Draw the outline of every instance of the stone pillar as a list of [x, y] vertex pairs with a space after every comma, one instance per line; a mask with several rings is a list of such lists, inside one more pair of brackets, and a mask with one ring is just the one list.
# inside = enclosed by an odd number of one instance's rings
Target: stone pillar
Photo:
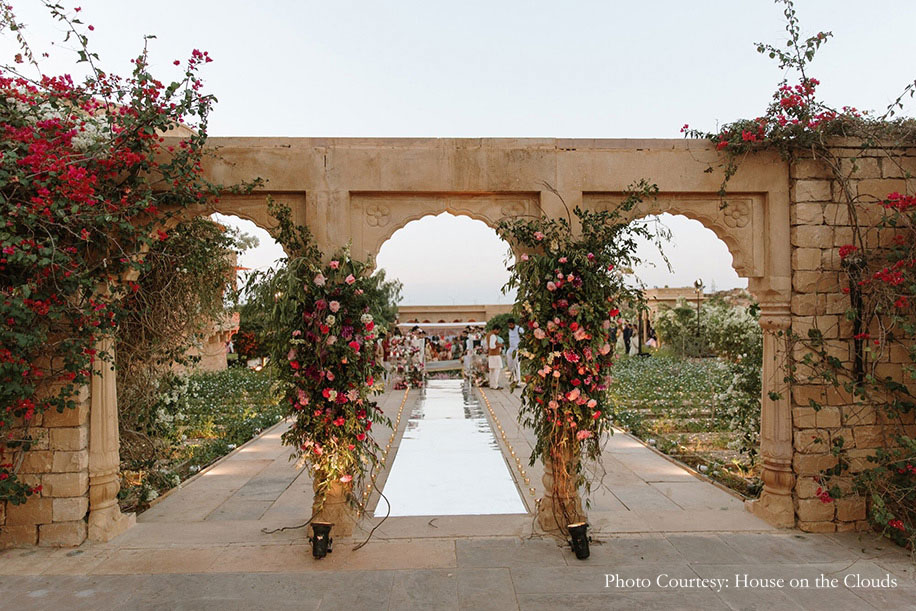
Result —
[[[119, 437], [116, 383], [116, 373], [112, 364], [97, 358], [93, 366], [90, 394], [89, 475], [89, 509], [88, 536], [91, 541], [98, 542], [108, 541], [123, 532], [135, 523], [135, 514], [122, 514], [119, 509], [117, 496], [119, 489]], [[97, 351], [114, 355], [114, 338], [106, 337], [98, 342]]]
[[[575, 468], [578, 461], [578, 454], [565, 447], [559, 450], [558, 458], [565, 466], [564, 472], [559, 472], [552, 458], [544, 457], [544, 474], [542, 478], [545, 492], [538, 505], [538, 523], [543, 531], [548, 533], [565, 535], [568, 524], [586, 521], [581, 502], [575, 482]], [[560, 479], [560, 486], [555, 490], [558, 475]]]
[[333, 524], [331, 537], [346, 537], [352, 535], [356, 519], [355, 512], [349, 501], [352, 490], [352, 484], [344, 484], [336, 481], [330, 485], [324, 502], [321, 506], [317, 501], [317, 494], [318, 478], [313, 479], [313, 488], [316, 492], [316, 498], [313, 502], [312, 512], [315, 522], [327, 522]]
[[791, 324], [789, 303], [781, 301], [760, 302], [761, 313], [760, 322], [763, 332], [763, 348], [760, 447], [763, 487], [760, 498], [748, 504], [751, 512], [776, 526], [791, 527], [795, 525], [793, 454], [793, 432], [790, 389], [786, 379], [789, 374], [788, 334]]

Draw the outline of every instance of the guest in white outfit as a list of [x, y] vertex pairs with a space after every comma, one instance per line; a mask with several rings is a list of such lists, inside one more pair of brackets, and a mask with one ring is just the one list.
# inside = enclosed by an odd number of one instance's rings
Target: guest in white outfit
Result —
[[501, 328], [497, 323], [491, 330], [486, 337], [486, 342], [488, 358], [489, 378], [489, 387], [493, 389], [499, 389], [499, 378], [502, 367], [501, 346], [503, 341], [499, 334]]
[[474, 351], [474, 342], [476, 338], [476, 334], [471, 333], [467, 333], [465, 344], [465, 351], [464, 362], [465, 374], [469, 379], [471, 376]]
[[520, 382], [520, 360], [518, 356], [518, 352], [522, 330], [516, 324], [514, 318], [509, 318], [507, 323], [508, 329], [508, 337], [507, 364], [509, 368], [511, 379], [516, 383]]

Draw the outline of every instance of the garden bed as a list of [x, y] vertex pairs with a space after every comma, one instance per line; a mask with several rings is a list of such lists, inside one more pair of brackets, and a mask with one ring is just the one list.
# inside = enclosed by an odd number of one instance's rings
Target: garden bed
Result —
[[267, 371], [255, 371], [244, 368], [231, 368], [223, 371], [194, 373], [182, 378], [164, 398], [159, 420], [166, 427], [157, 438], [126, 435], [123, 441], [132, 451], [122, 453], [135, 458], [123, 461], [120, 503], [123, 511], [144, 511], [155, 498], [187, 479], [282, 419], [283, 411], [279, 404], [274, 381]]
[[761, 484], [757, 466], [752, 459], [732, 448], [739, 435], [729, 430], [726, 409], [716, 397], [725, 391], [731, 381], [729, 371], [716, 358], [692, 359], [669, 356], [655, 356], [648, 358], [625, 358], [615, 363], [611, 391], [616, 407], [614, 418], [616, 424], [660, 451], [747, 497], [753, 498], [759, 495]]

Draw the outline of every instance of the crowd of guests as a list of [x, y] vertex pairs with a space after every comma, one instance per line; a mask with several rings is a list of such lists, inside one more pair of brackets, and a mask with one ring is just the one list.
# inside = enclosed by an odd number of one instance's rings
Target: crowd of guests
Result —
[[478, 384], [498, 388], [504, 353], [509, 370], [510, 380], [520, 380], [520, 365], [517, 354], [522, 330], [510, 318], [507, 325], [508, 345], [501, 336], [501, 325], [495, 325], [488, 331], [467, 325], [460, 333], [430, 333], [416, 325], [404, 333], [397, 327], [381, 341], [380, 355], [387, 371], [386, 383], [391, 383], [395, 389], [422, 386], [426, 375], [427, 363], [453, 361], [461, 367], [464, 376]]
[[[503, 337], [501, 324], [495, 324], [488, 330], [467, 326], [459, 333], [429, 333], [417, 325], [404, 334], [397, 326], [381, 343], [380, 354], [387, 372], [385, 381], [397, 389], [423, 387], [427, 371], [427, 363], [435, 362], [456, 361], [461, 367], [464, 376], [476, 384], [496, 389], [500, 388], [501, 372], [506, 369], [510, 383], [521, 381], [521, 370], [518, 352], [523, 330], [510, 317], [506, 324], [506, 341]], [[621, 318], [617, 320], [612, 332], [614, 350], [619, 356], [639, 354], [639, 334], [636, 326]], [[645, 345], [650, 348], [657, 348], [658, 342], [654, 329], [647, 323]]]

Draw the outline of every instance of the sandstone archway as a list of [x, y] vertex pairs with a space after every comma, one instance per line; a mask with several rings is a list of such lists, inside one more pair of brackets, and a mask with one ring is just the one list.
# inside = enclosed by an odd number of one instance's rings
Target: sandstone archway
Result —
[[[416, 219], [445, 212], [469, 216], [495, 226], [501, 218], [530, 214], [565, 215], [567, 205], [599, 209], [619, 202], [628, 185], [643, 178], [660, 186], [659, 198], [634, 211], [634, 217], [666, 211], [700, 220], [727, 244], [739, 274], [749, 279], [749, 289], [761, 304], [761, 325], [765, 331], [761, 431], [764, 490], [753, 511], [775, 524], [790, 526], [795, 520], [791, 405], [785, 382], [789, 355], [783, 337], [790, 327], [791, 268], [789, 171], [786, 163], [773, 154], [759, 154], [746, 160], [730, 183], [729, 207], [721, 208], [718, 194], [722, 174], [705, 170], [720, 163], [718, 154], [708, 142], [679, 140], [445, 139], [353, 139], [211, 138], [219, 153], [205, 166], [206, 177], [215, 183], [234, 184], [261, 177], [265, 190], [243, 195], [228, 193], [196, 215], [217, 212], [243, 217], [270, 231], [274, 227], [265, 206], [268, 193], [291, 207], [294, 222], [307, 224], [325, 253], [349, 244], [357, 257], [374, 256], [381, 244], [399, 228]], [[120, 531], [112, 472], [117, 470], [117, 412], [108, 381], [114, 374], [105, 370], [91, 389], [91, 431], [89, 476], [90, 522], [94, 540], [106, 539]]]

